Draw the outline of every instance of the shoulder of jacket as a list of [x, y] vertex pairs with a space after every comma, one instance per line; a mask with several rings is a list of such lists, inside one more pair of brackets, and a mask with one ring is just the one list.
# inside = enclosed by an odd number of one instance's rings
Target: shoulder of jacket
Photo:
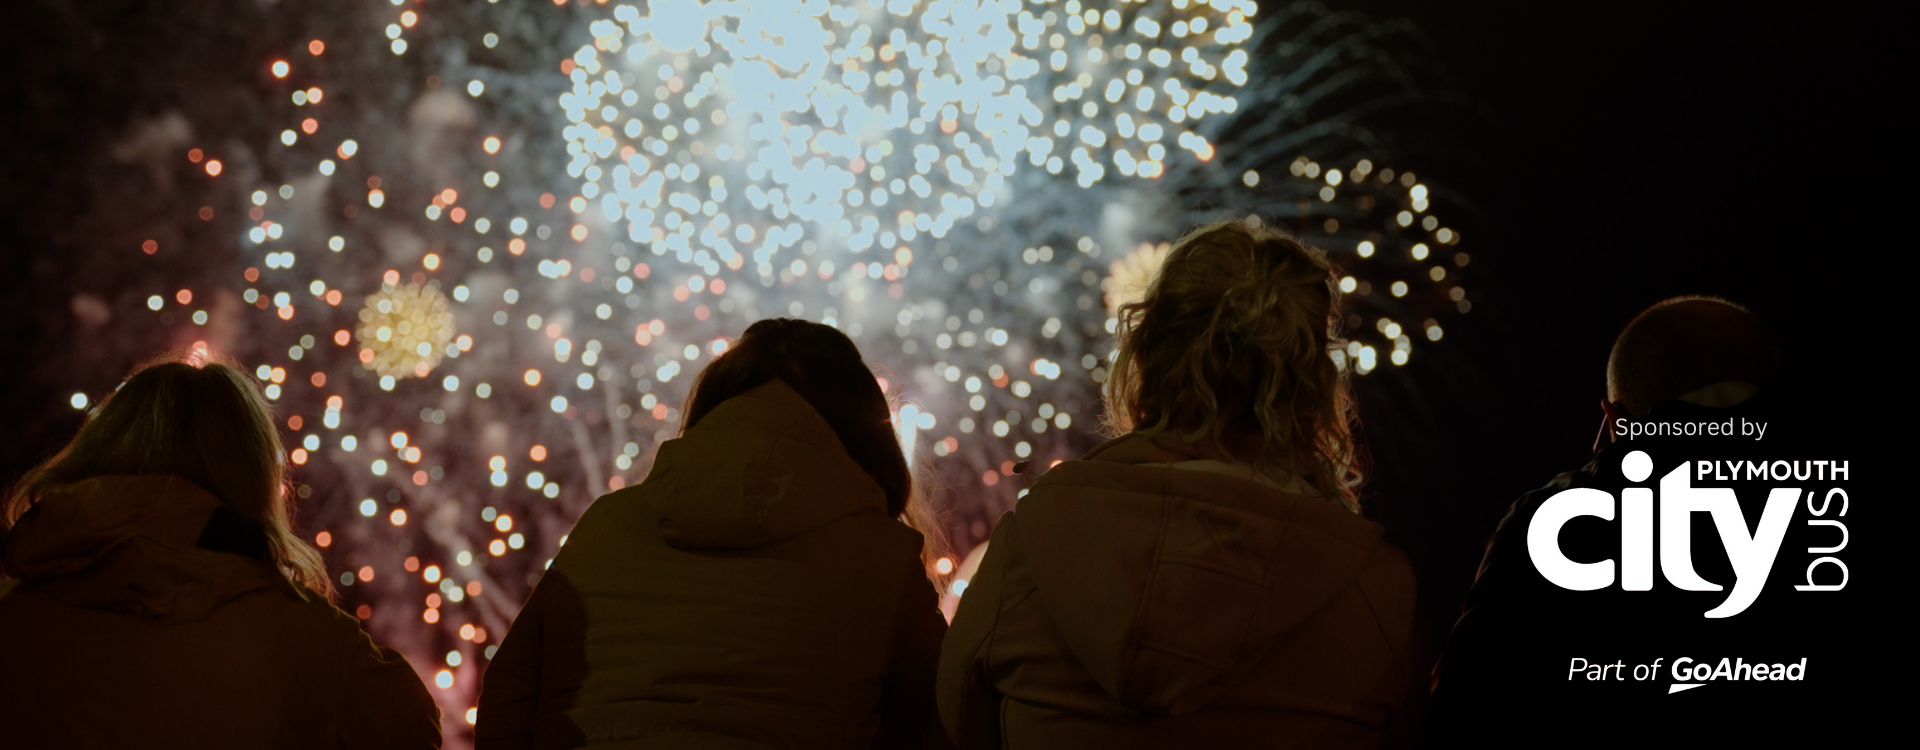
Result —
[[870, 549], [883, 551], [883, 555], [904, 555], [917, 559], [925, 543], [925, 534], [897, 519], [888, 517], [879, 509], [863, 509], [830, 520], [813, 529], [793, 538], [802, 539], [819, 535], [831, 528], [839, 529], [835, 534], [852, 532], [860, 538], [871, 540], [866, 546]]
[[356, 651], [372, 643], [363, 627], [360, 619], [338, 607], [322, 595], [302, 588], [292, 587], [292, 596], [288, 602], [288, 617], [298, 621], [300, 627], [326, 640], [315, 644], [330, 653], [336, 653], [340, 650]]
[[1072, 495], [1083, 488], [1073, 482], [1073, 478], [1065, 475], [1058, 467], [1034, 479], [1027, 489], [1026, 493], [1017, 498], [1013, 506], [1001, 518], [1002, 524], [1018, 516], [1023, 511], [1043, 511], [1058, 504], [1063, 497]]
[[[910, 556], [917, 560], [926, 543], [926, 534], [896, 519], [887, 518], [882, 514], [873, 514], [884, 520], [887, 531], [883, 532], [892, 544], [898, 545]], [[866, 512], [854, 515], [867, 515]]]
[[1524, 493], [1511, 504], [1507, 516], [1502, 522], [1502, 527], [1515, 518], [1529, 518], [1536, 509], [1549, 498], [1564, 490], [1594, 486], [1596, 478], [1595, 466], [1591, 464], [1579, 469], [1560, 473], [1544, 485]]

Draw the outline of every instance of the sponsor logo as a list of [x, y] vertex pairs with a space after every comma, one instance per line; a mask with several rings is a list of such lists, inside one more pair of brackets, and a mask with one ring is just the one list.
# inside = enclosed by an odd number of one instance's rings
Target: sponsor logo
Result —
[[[1833, 555], [1846, 549], [1849, 531], [1840, 519], [1848, 513], [1849, 497], [1840, 486], [1822, 491], [1801, 486], [1772, 488], [1756, 525], [1749, 524], [1732, 487], [1694, 487], [1693, 482], [1742, 480], [1838, 482], [1849, 478], [1847, 461], [1685, 461], [1659, 479], [1657, 514], [1653, 487], [1628, 487], [1618, 497], [1596, 488], [1576, 488], [1560, 491], [1540, 505], [1527, 531], [1528, 553], [1541, 576], [1564, 589], [1589, 592], [1618, 584], [1626, 591], [1650, 591], [1656, 569], [1655, 523], [1662, 529], [1657, 550], [1658, 569], [1674, 587], [1690, 591], [1723, 591], [1727, 587], [1704, 579], [1694, 571], [1690, 529], [1694, 513], [1709, 514], [1734, 571], [1733, 589], [1721, 603], [1704, 613], [1706, 618], [1726, 618], [1742, 613], [1756, 600], [1770, 574], [1801, 499], [1805, 497], [1809, 525], [1837, 530], [1837, 540], [1832, 546], [1807, 548], [1809, 554], [1820, 555], [1807, 565], [1804, 584], [1795, 586], [1796, 591], [1836, 591], [1844, 589], [1850, 576], [1846, 563]], [[1620, 522], [1620, 558], [1583, 563], [1570, 560], [1559, 547], [1558, 536], [1565, 523], [1582, 515]], [[1653, 472], [1653, 461], [1645, 451], [1632, 451], [1622, 459], [1621, 471], [1631, 483], [1645, 482]], [[1815, 573], [1824, 566], [1838, 570], [1837, 583], [1815, 583]]]

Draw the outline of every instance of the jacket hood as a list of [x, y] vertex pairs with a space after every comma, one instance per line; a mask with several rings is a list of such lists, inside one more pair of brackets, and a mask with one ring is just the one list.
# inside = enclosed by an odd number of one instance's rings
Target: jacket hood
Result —
[[750, 549], [798, 536], [846, 515], [867, 511], [886, 513], [885, 493], [847, 453], [826, 421], [785, 382], [775, 379], [720, 404], [683, 437], [663, 443], [642, 489], [644, 501], [656, 508], [664, 541], [680, 549]]
[[266, 564], [241, 556], [196, 547], [209, 522], [224, 506], [215, 496], [184, 478], [169, 476], [110, 476], [89, 479], [49, 491], [23, 516], [5, 538], [3, 557], [8, 573], [32, 583], [60, 601], [76, 607], [110, 610], [172, 624], [205, 618], [216, 606], [241, 595], [273, 586], [274, 574]]
[[1015, 510], [1039, 598], [1076, 657], [1106, 691], [1131, 709], [1156, 714], [1182, 714], [1203, 706], [1239, 679], [1238, 668], [1251, 667], [1278, 637], [1316, 612], [1360, 575], [1381, 544], [1381, 528], [1333, 503], [1280, 490], [1252, 480], [1219, 473], [1153, 466], [1196, 458], [1166, 445], [1130, 434], [1104, 444], [1079, 461], [1064, 462], [1041, 477]]

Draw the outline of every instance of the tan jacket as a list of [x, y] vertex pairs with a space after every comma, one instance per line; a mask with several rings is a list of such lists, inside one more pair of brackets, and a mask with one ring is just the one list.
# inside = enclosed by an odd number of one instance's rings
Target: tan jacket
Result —
[[309, 591], [295, 587], [260, 561], [195, 546], [222, 503], [210, 493], [178, 476], [127, 476], [90, 479], [52, 493], [22, 517], [5, 539], [4, 562], [15, 580], [0, 581], [0, 745], [9, 748], [434, 748], [440, 745], [439, 712], [419, 678], [402, 656], [374, 645], [355, 619]]
[[682, 438], [664, 443], [645, 482], [600, 498], [581, 518], [487, 667], [475, 734], [479, 748], [854, 748], [911, 746], [938, 728], [932, 708], [933, 675], [944, 624], [919, 556], [922, 535], [887, 515], [883, 492], [842, 448], [829, 426], [786, 384], [776, 380], [719, 405]]
[[1407, 559], [1380, 541], [1381, 528], [1330, 502], [1278, 490], [1253, 479], [1166, 466], [1195, 458], [1130, 435], [1049, 470], [995, 529], [989, 550], [964, 595], [943, 648], [938, 696], [942, 720], [960, 748], [1352, 748], [1377, 746], [1400, 721], [1425, 665], [1415, 652], [1415, 584]]

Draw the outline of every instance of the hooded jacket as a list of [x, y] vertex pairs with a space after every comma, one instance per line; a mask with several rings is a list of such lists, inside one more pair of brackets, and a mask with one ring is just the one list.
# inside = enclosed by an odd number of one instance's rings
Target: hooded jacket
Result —
[[664, 443], [645, 482], [602, 497], [582, 516], [489, 664], [478, 709], [477, 748], [838, 748], [907, 747], [938, 733], [932, 707], [932, 680], [944, 623], [919, 556], [923, 537], [887, 514], [884, 492], [843, 449], [829, 425], [788, 385], [776, 379], [719, 405], [681, 438]]
[[376, 647], [353, 618], [310, 591], [297, 588], [260, 559], [205, 548], [240, 521], [215, 496], [185, 479], [168, 476], [113, 476], [90, 479], [49, 492], [5, 536], [5, 568], [16, 579], [0, 581], [0, 745], [12, 748], [218, 747], [223, 748], [432, 748], [440, 745], [439, 711], [407, 662], [394, 652]]
[[943, 721], [959, 748], [1054, 748], [1283, 747], [1341, 748], [1378, 746], [1423, 686], [1415, 644], [1415, 586], [1406, 558], [1381, 541], [1381, 528], [1336, 505], [1221, 471], [1179, 468], [1209, 464], [1142, 437], [1124, 436], [1047, 472], [999, 523], [977, 573], [966, 589], [941, 655], [938, 698]]

